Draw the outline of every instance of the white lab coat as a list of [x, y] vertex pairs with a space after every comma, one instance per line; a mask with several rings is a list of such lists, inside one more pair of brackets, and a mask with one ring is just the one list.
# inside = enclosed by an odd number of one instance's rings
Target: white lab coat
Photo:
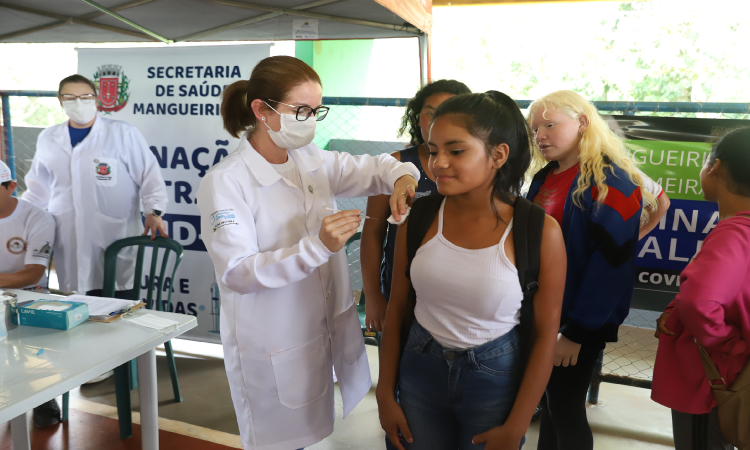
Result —
[[245, 136], [237, 150], [211, 169], [203, 179], [197, 195], [201, 218], [202, 238], [213, 261], [221, 295], [221, 333], [228, 379], [244, 448], [248, 450], [290, 450], [315, 444], [332, 433], [334, 420], [334, 384], [331, 369], [334, 365], [342, 397], [345, 417], [371, 388], [370, 373], [349, 277], [347, 260], [344, 249], [332, 255], [317, 236], [323, 217], [334, 214], [325, 207], [336, 208], [335, 198], [359, 197], [390, 193], [396, 180], [405, 174], [420, 178], [417, 169], [411, 163], [403, 164], [386, 154], [376, 157], [324, 151], [313, 144], [288, 152], [301, 173], [302, 190], [278, 174], [266, 159], [254, 150]]
[[[166, 186], [156, 159], [139, 130], [126, 122], [97, 117], [88, 136], [73, 149], [71, 145], [67, 122], [47, 128], [39, 135], [36, 152], [30, 170], [25, 178], [27, 189], [22, 198], [49, 211], [56, 220], [56, 236], [54, 248], [54, 258], [61, 291], [82, 293], [103, 287], [104, 251], [116, 240], [142, 234], [143, 228], [139, 202], [141, 198], [144, 211], [154, 209], [165, 211], [167, 202]], [[135, 257], [134, 249], [127, 251], [120, 251], [117, 263], [116, 290], [124, 290], [133, 288]]]

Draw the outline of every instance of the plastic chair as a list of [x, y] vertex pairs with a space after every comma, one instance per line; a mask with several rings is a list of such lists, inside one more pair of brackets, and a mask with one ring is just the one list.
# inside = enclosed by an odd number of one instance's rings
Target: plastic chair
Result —
[[[361, 291], [359, 301], [357, 305], [357, 311], [365, 344], [377, 346], [380, 352], [381, 333], [376, 331], [368, 331], [365, 322], [366, 315], [365, 308], [365, 304], [366, 300], [364, 291]], [[349, 256], [349, 248], [351, 244], [361, 239], [361, 232], [356, 232], [347, 242], [345, 246], [347, 257]]]
[[45, 288], [49, 293], [49, 285], [50, 281], [51, 269], [53, 263], [54, 251], [50, 251], [50, 256], [48, 261], [48, 265], [45, 272], [46, 276], [46, 284]]
[[[150, 236], [137, 236], [119, 240], [110, 245], [105, 253], [103, 292], [103, 297], [115, 297], [116, 268], [117, 256], [121, 250], [127, 247], [138, 246], [134, 279], [133, 300], [141, 300], [140, 293], [145, 247], [153, 247], [149, 274], [147, 291], [146, 308], [160, 311], [164, 310], [162, 295], [164, 282], [171, 250], [176, 254], [171, 280], [174, 280], [176, 271], [182, 259], [184, 250], [182, 245], [174, 240], [160, 236], [152, 241]], [[118, 414], [121, 440], [132, 437], [132, 422], [130, 390], [137, 387], [137, 368], [135, 359], [118, 367], [114, 371]], [[166, 341], [165, 346], [168, 365], [172, 382], [175, 402], [182, 402], [176, 371], [176, 366], [171, 341]], [[68, 412], [68, 401], [69, 393], [64, 393], [63, 398], [63, 420], [67, 420]], [[160, 248], [164, 248], [160, 274], [156, 277], [157, 262]], [[174, 283], [171, 284], [167, 297], [166, 311], [171, 310], [171, 299]], [[156, 301], [154, 302], [153, 293], [155, 286], [157, 290]]]

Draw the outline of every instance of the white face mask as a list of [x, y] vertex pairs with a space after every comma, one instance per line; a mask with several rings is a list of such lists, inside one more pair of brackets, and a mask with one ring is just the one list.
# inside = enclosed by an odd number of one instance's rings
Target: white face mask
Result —
[[80, 98], [73, 101], [71, 100], [62, 102], [64, 111], [71, 120], [79, 124], [86, 124], [95, 118], [97, 112], [96, 99], [88, 100], [81, 100]]
[[279, 131], [273, 131], [267, 123], [263, 122], [268, 128], [268, 132], [272, 140], [278, 147], [288, 149], [297, 149], [306, 146], [314, 140], [317, 121], [312, 116], [305, 121], [298, 121], [295, 114], [282, 114], [266, 103], [267, 106], [279, 114], [281, 118], [280, 123], [281, 126]]

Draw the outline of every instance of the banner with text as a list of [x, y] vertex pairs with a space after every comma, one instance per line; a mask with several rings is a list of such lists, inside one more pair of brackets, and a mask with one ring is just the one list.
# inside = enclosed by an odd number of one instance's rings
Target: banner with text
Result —
[[656, 228], [639, 242], [635, 287], [632, 307], [660, 311], [673, 299], [680, 286], [679, 274], [700, 248], [706, 236], [718, 223], [718, 212], [716, 203], [704, 201], [700, 180], [700, 172], [710, 152], [712, 139], [731, 129], [750, 124], [745, 120], [628, 116], [612, 116], [611, 127], [624, 137], [636, 160], [644, 172], [661, 185], [671, 201], [671, 206]]
[[[78, 73], [87, 77], [96, 83], [99, 91], [98, 106], [102, 116], [132, 123], [143, 133], [162, 170], [169, 196], [169, 203], [164, 217], [169, 235], [184, 246], [185, 253], [174, 280], [165, 280], [163, 296], [166, 300], [167, 289], [172, 289], [172, 312], [195, 315], [199, 325], [185, 334], [185, 338], [220, 343], [219, 332], [220, 297], [211, 261], [200, 237], [200, 218], [195, 198], [201, 179], [209, 169], [237, 147], [238, 140], [230, 137], [223, 127], [220, 113], [221, 95], [225, 87], [239, 79], [248, 79], [253, 68], [262, 59], [270, 56], [270, 44], [228, 46], [121, 49], [79, 49]], [[148, 283], [147, 270], [140, 284], [144, 290]]]

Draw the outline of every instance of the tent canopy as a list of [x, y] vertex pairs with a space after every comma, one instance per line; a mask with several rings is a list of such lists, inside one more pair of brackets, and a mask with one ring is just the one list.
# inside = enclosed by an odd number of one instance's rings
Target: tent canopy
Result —
[[187, 41], [294, 40], [293, 20], [318, 20], [318, 39], [337, 39], [407, 37], [432, 33], [431, 0], [255, 0], [251, 2], [236, 0], [83, 0], [0, 0], [0, 43], [107, 42], [139, 42], [160, 41], [169, 43]]
[[564, 3], [590, 1], [623, 1], [621, 0], [433, 0], [432, 4], [435, 6], [460, 6], [483, 5], [514, 4], [543, 3]]

